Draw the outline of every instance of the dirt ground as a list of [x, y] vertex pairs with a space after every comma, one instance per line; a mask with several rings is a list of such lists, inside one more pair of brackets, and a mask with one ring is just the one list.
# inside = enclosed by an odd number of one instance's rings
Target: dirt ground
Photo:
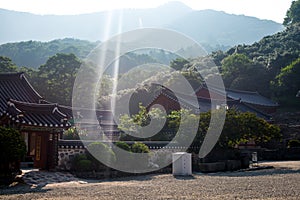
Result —
[[91, 180], [75, 179], [67, 182], [53, 183], [53, 182], [43, 185], [29, 185], [23, 184], [12, 186], [8, 188], [1, 188], [0, 193], [0, 199], [61, 199], [65, 200], [88, 199], [123, 199], [121, 200], [141, 199], [235, 199], [300, 199], [300, 161], [292, 161], [288, 162], [271, 162], [259, 163], [260, 166], [275, 166], [271, 169], [248, 171], [228, 172], [212, 173], [208, 174], [196, 173], [188, 177], [175, 177], [171, 174], [156, 174], [143, 176], [127, 177], [110, 180]]

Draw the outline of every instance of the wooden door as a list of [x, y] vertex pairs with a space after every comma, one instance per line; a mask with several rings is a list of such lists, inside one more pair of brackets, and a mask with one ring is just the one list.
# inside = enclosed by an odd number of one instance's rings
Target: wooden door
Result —
[[34, 162], [34, 166], [35, 168], [46, 169], [47, 167], [47, 157], [48, 143], [48, 139], [49, 135], [48, 133], [38, 132], [37, 131], [35, 138], [35, 149]]

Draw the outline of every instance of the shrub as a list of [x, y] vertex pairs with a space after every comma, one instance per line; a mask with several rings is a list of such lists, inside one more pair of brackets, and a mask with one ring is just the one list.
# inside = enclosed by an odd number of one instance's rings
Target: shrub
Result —
[[0, 167], [0, 182], [4, 181], [5, 183], [9, 183], [20, 170], [19, 165], [20, 160], [25, 156], [26, 152], [26, 145], [24, 140], [21, 135], [17, 130], [8, 128], [0, 127], [0, 158], [1, 162]]
[[135, 142], [131, 147], [132, 152], [137, 153], [150, 153], [150, 151], [148, 147], [148, 146], [143, 143], [139, 142]]
[[92, 169], [92, 161], [84, 159], [85, 160], [79, 160], [76, 167], [77, 170], [75, 171], [81, 171], [79, 172], [87, 171], [91, 171]]
[[63, 139], [66, 140], [78, 140], [80, 139], [78, 131], [75, 127], [71, 127], [73, 128], [69, 128], [68, 130], [64, 131], [63, 135]]
[[135, 165], [138, 168], [145, 168], [149, 165], [150, 151], [148, 147], [148, 146], [143, 143], [139, 142], [135, 142], [131, 147], [132, 152], [135, 153], [141, 153], [143, 154], [139, 157], [142, 159], [135, 159], [130, 162]]
[[92, 162], [93, 166], [95, 170], [101, 170], [106, 167], [102, 166], [104, 165], [102, 164], [109, 165], [116, 162], [116, 158], [115, 154], [110, 147], [107, 146], [107, 145], [100, 142], [93, 142], [87, 146], [88, 153], [88, 157]]
[[134, 163], [132, 159], [133, 159], [132, 155], [131, 148], [126, 142], [119, 141], [115, 143], [115, 146], [120, 148], [114, 148], [114, 150], [116, 157], [116, 161], [117, 166], [128, 169], [131, 169], [132, 167], [132, 163]]
[[78, 169], [79, 163], [80, 162], [83, 160], [88, 160], [87, 155], [85, 154], [76, 154], [74, 158], [72, 160], [71, 170], [78, 171], [80, 171], [79, 167]]
[[116, 146], [126, 151], [130, 151], [131, 150], [130, 146], [125, 142], [119, 141], [115, 143]]
[[288, 143], [288, 147], [291, 148], [296, 147], [300, 147], [300, 141], [298, 140], [290, 140]]
[[84, 160], [88, 159], [86, 154], [78, 154], [74, 157], [73, 161], [77, 162], [76, 161]]

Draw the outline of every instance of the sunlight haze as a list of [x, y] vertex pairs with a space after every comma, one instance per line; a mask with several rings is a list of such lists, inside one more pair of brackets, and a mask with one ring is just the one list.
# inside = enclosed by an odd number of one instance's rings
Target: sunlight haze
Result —
[[[78, 0], [25, 0], [6, 0], [4, 1], [0, 1], [0, 8], [37, 14], [46, 15], [50, 14], [57, 15], [70, 15], [81, 14], [104, 11], [108, 10], [130, 8], [134, 9], [147, 8], [155, 8], [171, 1], [165, 0], [154, 0], [150, 1], [132, 0], [120, 1], [122, 0], [84, 0], [86, 1]], [[211, 9], [220, 11], [224, 11], [230, 14], [241, 14], [249, 16], [253, 16], [262, 19], [267, 19], [282, 23], [286, 13], [291, 4], [292, 0], [241, 0], [182, 0], [180, 1], [195, 10]]]

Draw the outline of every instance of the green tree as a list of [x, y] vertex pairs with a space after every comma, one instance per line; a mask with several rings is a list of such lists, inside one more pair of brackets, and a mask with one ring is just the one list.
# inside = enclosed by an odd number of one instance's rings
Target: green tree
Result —
[[[174, 132], [174, 134], [175, 140], [182, 141], [183, 141], [191, 137], [196, 137], [196, 135], [190, 135], [195, 132], [194, 127], [198, 120], [199, 120], [199, 116], [196, 115], [185, 109], [182, 109], [178, 111], [172, 111], [167, 117], [167, 125], [169, 130]], [[180, 125], [181, 127], [180, 133], [179, 131], [178, 133], [179, 127]]]
[[221, 67], [223, 77], [224, 77], [225, 84], [230, 86], [230, 85], [234, 80], [235, 79], [242, 74], [246, 74], [245, 73], [251, 66], [252, 62], [246, 55], [242, 54], [236, 54], [238, 53], [231, 55], [222, 60], [222, 69]]
[[[233, 109], [229, 109], [226, 113], [226, 119], [222, 131], [221, 135], [218, 141], [217, 146], [223, 148], [232, 148], [241, 142], [247, 142], [253, 140], [258, 144], [263, 144], [273, 139], [281, 139], [280, 129], [275, 125], [270, 124], [263, 119], [258, 117], [253, 113], [248, 112], [242, 113], [237, 111]], [[197, 135], [189, 135], [192, 133], [187, 129], [184, 134], [189, 137], [194, 137], [194, 140], [191, 146], [201, 146], [203, 142], [210, 125], [211, 112], [220, 112], [218, 109], [213, 111], [200, 114], [200, 118]], [[191, 120], [195, 120], [195, 116], [192, 114], [185, 116], [186, 120], [181, 120], [181, 113], [186, 111], [173, 111], [168, 117], [167, 125], [176, 131], [179, 126], [181, 122], [188, 126]], [[198, 153], [196, 149], [196, 153]]]
[[300, 0], [296, 0], [292, 2], [291, 6], [288, 11], [287, 10], [286, 17], [284, 19], [283, 25], [287, 26], [288, 25], [298, 23], [300, 22]]
[[31, 80], [37, 77], [37, 75], [38, 71], [35, 69], [27, 67], [21, 66], [23, 67], [20, 67], [18, 71], [26, 73], [25, 74], [27, 79], [28, 77], [30, 81], [30, 83], [35, 83]]
[[236, 53], [225, 58], [222, 62], [222, 66], [221, 70], [224, 81], [225, 86], [232, 88], [241, 90], [245, 90], [258, 91], [266, 95], [266, 91], [269, 86], [269, 78], [267, 74], [266, 68], [262, 65], [258, 63], [254, 62], [245, 55]]
[[176, 58], [176, 59], [171, 61], [170, 63], [170, 67], [176, 70], [182, 70], [183, 68], [187, 68], [190, 63], [188, 60], [181, 58]]
[[256, 144], [263, 144], [273, 139], [281, 139], [280, 128], [275, 125], [270, 124], [263, 119], [258, 117], [254, 113], [246, 112], [242, 113], [237, 111], [233, 109], [227, 111], [225, 123], [222, 132], [221, 136], [218, 143], [219, 146], [225, 148], [231, 148], [237, 145], [241, 142], [247, 142], [251, 140], [254, 140]]
[[138, 136], [139, 135], [143, 136], [143, 128], [151, 123], [158, 127], [162, 127], [164, 128], [165, 124], [166, 119], [162, 111], [158, 108], [154, 108], [152, 109], [148, 112], [144, 106], [140, 105], [140, 109], [139, 113], [134, 115], [131, 117], [127, 115], [123, 115], [120, 117], [120, 121], [119, 128], [124, 132], [121, 137], [121, 140], [130, 141], [137, 141], [141, 140], [152, 141], [162, 140], [166, 140], [169, 138], [164, 133], [164, 129], [161, 132], [147, 138], [141, 138], [132, 136], [134, 135]]
[[14, 64], [10, 58], [4, 56], [0, 56], [0, 72], [17, 72], [18, 70], [17, 66]]
[[47, 100], [52, 102], [56, 102], [62, 104], [71, 105], [71, 102], [73, 86], [76, 76], [76, 74], [81, 65], [81, 61], [73, 54], [61, 54], [59, 53], [49, 58], [45, 64], [39, 67], [39, 71], [38, 71], [36, 79], [34, 81], [34, 85], [41, 94]]
[[281, 69], [280, 75], [276, 76], [275, 82], [273, 82], [273, 84], [278, 95], [283, 96], [292, 96], [294, 97], [299, 90], [300, 88], [300, 57], [289, 65]]
[[[226, 113], [226, 118], [222, 132], [217, 144], [218, 147], [225, 148], [232, 148], [242, 142], [246, 142], [253, 140], [260, 145], [264, 144], [272, 140], [278, 140], [281, 138], [280, 129], [275, 125], [270, 124], [262, 118], [257, 117], [254, 113], [246, 112], [245, 113], [239, 112], [234, 109], [229, 109]], [[198, 116], [186, 110], [181, 110], [179, 111], [172, 111], [167, 117], [166, 123], [163, 129], [154, 138], [159, 140], [163, 139], [169, 141], [173, 139], [178, 139], [183, 140], [188, 137], [193, 137], [194, 139], [191, 146], [196, 147], [201, 146], [203, 142], [210, 125], [212, 112], [216, 112], [217, 117], [219, 110], [203, 113], [200, 114], [200, 121]], [[127, 116], [125, 116], [121, 121], [121, 126], [128, 131], [135, 132], [139, 130], [128, 125], [134, 123], [134, 119]], [[140, 113], [144, 117], [134, 118], [143, 121], [147, 118], [147, 111], [144, 108]], [[192, 125], [195, 124], [196, 120], [199, 121], [198, 129], [195, 135], [191, 135], [194, 131]], [[163, 137], [165, 132], [173, 132], [173, 134], [169, 137], [167, 139]], [[135, 137], [122, 137], [126, 140], [137, 140]], [[177, 133], [179, 126], [184, 127], [180, 133]], [[147, 137], [144, 141], [149, 140]], [[142, 140], [139, 137], [138, 140]]]

